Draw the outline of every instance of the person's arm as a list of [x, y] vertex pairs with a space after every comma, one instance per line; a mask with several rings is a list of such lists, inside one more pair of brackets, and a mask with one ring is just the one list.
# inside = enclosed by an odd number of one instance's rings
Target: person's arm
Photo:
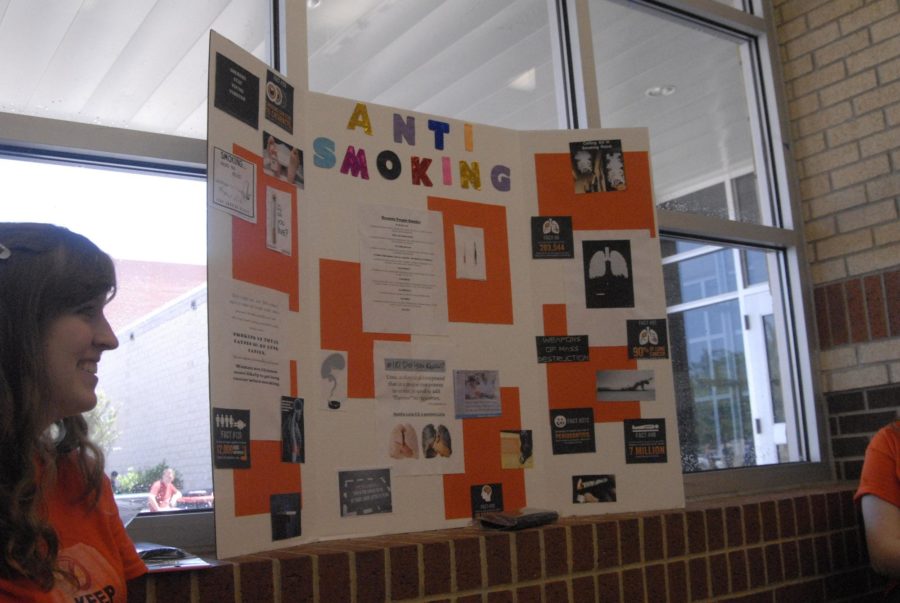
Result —
[[172, 508], [176, 507], [178, 502], [182, 497], [181, 491], [173, 487], [174, 491], [170, 499], [169, 503]]
[[871, 564], [875, 571], [891, 578], [900, 578], [900, 508], [874, 495], [869, 494], [862, 497], [861, 502], [866, 538]]
[[150, 510], [155, 512], [160, 511], [160, 508], [156, 497], [160, 487], [160, 482], [158, 481], [151, 486], [150, 492], [148, 497]]
[[[105, 491], [100, 503], [100, 509], [108, 525], [107, 533], [112, 540], [112, 544], [117, 549], [122, 568], [124, 580], [129, 584], [129, 597], [131, 597], [131, 590], [130, 586], [134, 581], [147, 572], [146, 566], [137, 553], [133, 542], [127, 533], [124, 525], [119, 515], [115, 500], [110, 491]], [[143, 594], [145, 589], [138, 591]]]

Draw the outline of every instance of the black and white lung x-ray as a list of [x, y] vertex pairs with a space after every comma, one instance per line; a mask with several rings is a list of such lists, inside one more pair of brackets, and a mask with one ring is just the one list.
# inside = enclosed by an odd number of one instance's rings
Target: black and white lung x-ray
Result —
[[634, 307], [634, 279], [630, 240], [605, 240], [601, 241], [582, 241], [586, 303], [586, 308], [615, 308]]

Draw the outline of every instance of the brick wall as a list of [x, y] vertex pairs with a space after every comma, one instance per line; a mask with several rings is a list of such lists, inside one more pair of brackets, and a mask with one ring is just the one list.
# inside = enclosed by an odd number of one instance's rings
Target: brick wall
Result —
[[205, 571], [159, 574], [141, 582], [128, 600], [150, 603], [169, 601], [210, 603], [293, 602], [314, 601], [333, 602], [420, 601], [469, 603], [617, 601], [634, 602], [676, 601], [775, 602], [876, 600], [884, 582], [869, 570], [864, 540], [850, 486], [839, 486], [749, 499], [745, 498], [693, 504], [679, 511], [572, 518], [540, 528], [513, 533], [489, 532], [471, 528], [319, 543], [234, 559]]
[[860, 475], [866, 447], [873, 433], [897, 416], [897, 406], [900, 399], [900, 385], [892, 385], [884, 387], [867, 388], [830, 394], [826, 396], [829, 419], [829, 426], [837, 478], [856, 481]]
[[791, 130], [793, 155], [796, 161], [814, 294], [820, 365], [820, 386], [826, 396], [833, 451], [840, 478], [857, 479], [866, 443], [876, 429], [891, 419], [900, 402], [900, 274], [900, 48], [900, 0], [775, 0], [773, 13], [781, 54]]

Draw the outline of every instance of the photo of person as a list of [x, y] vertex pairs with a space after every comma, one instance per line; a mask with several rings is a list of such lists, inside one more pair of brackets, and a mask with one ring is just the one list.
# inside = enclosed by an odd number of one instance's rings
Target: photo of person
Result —
[[286, 182], [294, 184], [302, 188], [304, 184], [303, 155], [302, 151], [282, 141], [273, 135], [263, 131], [263, 170], [265, 174], [278, 178]]
[[501, 403], [499, 393], [499, 372], [492, 370], [454, 370], [454, 398], [456, 418], [496, 416], [501, 415]]
[[150, 489], [148, 500], [150, 510], [155, 512], [172, 510], [176, 508], [178, 500], [182, 497], [182, 492], [174, 485], [175, 473], [172, 468], [166, 467], [163, 472], [161, 479], [154, 482]]

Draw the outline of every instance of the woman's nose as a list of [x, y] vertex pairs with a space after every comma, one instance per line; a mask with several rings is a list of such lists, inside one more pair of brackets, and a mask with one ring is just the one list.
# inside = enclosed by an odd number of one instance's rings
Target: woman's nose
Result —
[[96, 330], [94, 340], [96, 345], [97, 345], [105, 350], [112, 350], [118, 348], [119, 342], [113, 331], [111, 326], [105, 316], [101, 314], [99, 324]]

